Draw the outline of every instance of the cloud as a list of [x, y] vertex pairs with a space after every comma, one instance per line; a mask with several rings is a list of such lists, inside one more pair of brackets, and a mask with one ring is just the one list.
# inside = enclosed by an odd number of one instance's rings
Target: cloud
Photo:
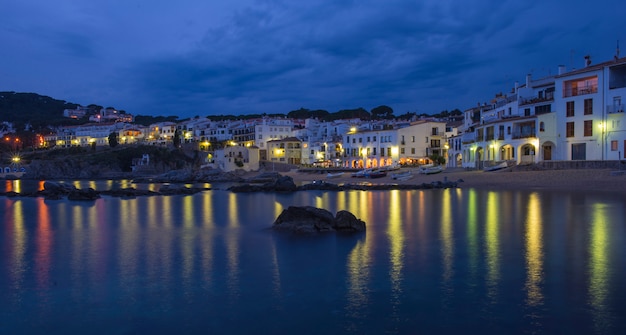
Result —
[[9, 90], [33, 87], [27, 91], [46, 90], [40, 93], [82, 103], [112, 105], [136, 113], [193, 115], [259, 113], [283, 113], [302, 107], [332, 110], [359, 107], [369, 109], [382, 104], [389, 105], [399, 114], [410, 111], [433, 113], [441, 110], [473, 106], [478, 101], [488, 101], [495, 93], [507, 90], [528, 73], [538, 76], [554, 73], [558, 64], [577, 66], [576, 59], [588, 54], [599, 61], [612, 57], [616, 39], [625, 39], [626, 24], [615, 11], [574, 1], [565, 6], [559, 1], [530, 2], [481, 0], [462, 5], [452, 0], [329, 1], [303, 2], [272, 0], [241, 0], [225, 2], [188, 1], [177, 3], [162, 1], [83, 1], [61, 0], [52, 4], [26, 0], [9, 6], [0, 16], [0, 43], [24, 47], [0, 51], [0, 55], [10, 67], [0, 65], [0, 76], [11, 78]]

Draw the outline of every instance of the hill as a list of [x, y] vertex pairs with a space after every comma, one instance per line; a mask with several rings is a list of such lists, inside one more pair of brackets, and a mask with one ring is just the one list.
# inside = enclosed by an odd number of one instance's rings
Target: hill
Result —
[[66, 124], [72, 122], [62, 116], [65, 109], [75, 109], [79, 104], [72, 103], [33, 93], [0, 92], [0, 122], [5, 121], [12, 122], [16, 129], [24, 129], [24, 125], [29, 124], [35, 129], [39, 129], [49, 125]]

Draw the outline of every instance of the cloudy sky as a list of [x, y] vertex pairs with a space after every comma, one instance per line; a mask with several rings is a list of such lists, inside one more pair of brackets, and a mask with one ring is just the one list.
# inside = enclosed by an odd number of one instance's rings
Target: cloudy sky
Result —
[[523, 82], [528, 72], [537, 78], [556, 73], [559, 64], [569, 69], [583, 67], [585, 55], [590, 55], [594, 63], [613, 59], [618, 41], [623, 45], [621, 56], [626, 56], [626, 19], [623, 0], [570, 1], [410, 0], [178, 0], [9, 0], [0, 5], [0, 91], [33, 92], [84, 105], [93, 103], [125, 110], [132, 114], [189, 116], [219, 114], [284, 113], [300, 108], [337, 110], [362, 107], [368, 110], [380, 105], [392, 106], [396, 115], [411, 112], [432, 114], [443, 110], [464, 109], [491, 99], [495, 93], [510, 91], [516, 81]]

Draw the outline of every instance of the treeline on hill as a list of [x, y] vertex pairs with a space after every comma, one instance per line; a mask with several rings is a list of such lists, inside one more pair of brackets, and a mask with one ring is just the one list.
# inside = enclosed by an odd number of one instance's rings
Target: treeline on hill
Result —
[[39, 129], [48, 126], [52, 126], [56, 125], [78, 123], [78, 120], [70, 120], [63, 117], [63, 109], [74, 109], [79, 105], [61, 100], [54, 99], [50, 97], [32, 93], [0, 92], [0, 121], [5, 121], [12, 122], [16, 129], [24, 129], [24, 126], [28, 124], [34, 129]]
[[[93, 104], [88, 105], [89, 111], [86, 116], [80, 119], [71, 119], [63, 116], [63, 110], [68, 109], [74, 109], [80, 105], [33, 93], [0, 92], [0, 121], [12, 122], [17, 132], [24, 131], [26, 125], [30, 125], [30, 131], [36, 131], [45, 133], [46, 128], [64, 125], [77, 125], [89, 122], [89, 117], [104, 107]], [[316, 118], [323, 121], [329, 121], [358, 118], [364, 120], [395, 119], [409, 119], [415, 116], [422, 117], [447, 117], [462, 116], [462, 112], [457, 109], [450, 111], [444, 111], [433, 115], [410, 112], [401, 115], [395, 116], [392, 107], [381, 105], [368, 111], [363, 108], [345, 109], [332, 113], [325, 110], [300, 108], [301, 109], [291, 111], [286, 114], [265, 114], [229, 115], [208, 115], [207, 118], [214, 121], [221, 120], [242, 120], [266, 117], [282, 117], [298, 119]], [[147, 126], [154, 123], [163, 122], [176, 122], [185, 121], [177, 116], [163, 116], [135, 115], [135, 123]]]

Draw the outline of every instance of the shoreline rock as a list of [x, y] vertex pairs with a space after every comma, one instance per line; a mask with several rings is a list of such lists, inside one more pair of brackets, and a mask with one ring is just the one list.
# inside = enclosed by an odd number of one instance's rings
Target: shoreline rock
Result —
[[355, 217], [351, 212], [343, 210], [339, 211], [335, 216], [327, 210], [310, 206], [291, 206], [283, 210], [281, 214], [277, 217], [272, 226], [273, 230], [284, 231], [301, 234], [305, 234], [331, 232], [364, 232], [366, 229], [365, 222]]

